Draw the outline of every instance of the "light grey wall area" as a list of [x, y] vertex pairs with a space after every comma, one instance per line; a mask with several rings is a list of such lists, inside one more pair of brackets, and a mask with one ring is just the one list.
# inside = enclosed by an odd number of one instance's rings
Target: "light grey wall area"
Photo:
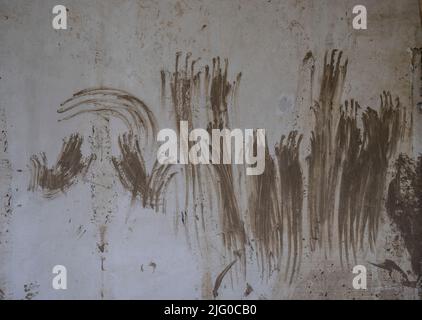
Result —
[[[421, 63], [422, 31], [418, 0], [306, 1], [297, 0], [241, 1], [164, 0], [50, 1], [0, 0], [0, 188], [1, 204], [0, 229], [0, 297], [6, 299], [189, 299], [215, 298], [220, 299], [418, 299], [417, 271], [411, 261], [418, 261], [422, 238], [421, 218], [415, 218], [416, 231], [410, 235], [386, 211], [388, 188], [395, 175], [395, 161], [401, 152], [414, 159], [422, 152], [422, 114], [415, 105], [422, 100]], [[304, 135], [298, 153], [302, 181], [300, 214], [285, 203], [297, 204], [291, 194], [274, 192], [276, 200], [258, 200], [272, 190], [292, 190], [292, 181], [265, 175], [254, 185], [239, 165], [232, 170], [229, 186], [234, 193], [237, 209], [226, 198], [223, 178], [209, 167], [174, 166], [175, 176], [160, 195], [160, 205], [142, 204], [142, 191], [136, 197], [124, 187], [113, 162], [121, 156], [118, 140], [128, 130], [124, 121], [112, 112], [83, 113], [67, 120], [57, 121], [69, 114], [56, 113], [61, 104], [77, 92], [89, 88], [116, 88], [140, 99], [154, 116], [157, 130], [176, 127], [174, 105], [176, 52], [180, 52], [179, 69], [185, 70], [185, 57], [189, 56], [187, 74], [180, 73], [191, 87], [190, 62], [196, 59], [195, 70], [205, 74], [205, 65], [212, 67], [212, 58], [219, 57], [223, 69], [224, 59], [228, 60], [227, 81], [233, 84], [228, 104], [231, 128], [265, 128], [270, 158], [276, 159], [275, 145], [293, 129]], [[400, 133], [399, 141], [386, 158], [385, 179], [377, 177], [376, 161], [361, 162], [362, 172], [369, 167], [364, 189], [373, 181], [379, 181], [375, 202], [366, 199], [361, 214], [378, 210], [380, 215], [369, 215], [362, 243], [346, 262], [342, 240], [337, 238], [341, 210], [340, 185], [348, 185], [344, 159], [335, 183], [318, 170], [327, 181], [315, 185], [328, 190], [333, 183], [333, 221], [323, 228], [321, 239], [314, 239], [309, 201], [312, 196], [309, 169], [312, 132], [317, 130], [313, 107], [321, 98], [325, 52], [330, 57], [333, 48], [342, 51], [341, 66], [348, 58], [347, 73], [333, 107], [333, 121], [338, 121], [340, 105], [351, 98], [359, 102], [357, 125], [363, 135], [365, 122], [361, 117], [368, 106], [378, 111], [383, 90], [391, 92], [394, 107], [398, 96], [404, 116], [397, 121]], [[63, 144], [74, 132], [83, 138], [81, 151], [86, 162], [92, 154], [91, 164], [80, 173], [70, 187], [46, 197], [42, 186], [27, 188], [34, 173], [31, 157], [44, 152], [50, 168], [54, 166]], [[206, 79], [198, 84], [200, 94], [190, 96], [199, 101], [193, 108], [191, 125], [206, 129], [211, 102], [205, 97]], [[67, 30], [53, 30], [51, 10], [58, 3], [68, 8]], [[352, 9], [355, 4], [365, 4], [368, 14], [368, 30], [354, 30]], [[352, 267], [358, 264], [367, 266], [367, 290], [354, 290]], [[67, 290], [54, 290], [52, 267], [63, 264], [67, 270]], [[152, 172], [157, 143], [144, 144], [139, 136], [148, 171]], [[407, 276], [379, 267], [387, 259], [393, 261]], [[112, 101], [127, 111], [125, 103], [140, 105], [137, 101], [121, 97]], [[380, 153], [388, 143], [380, 137], [371, 152]], [[105, 107], [100, 100], [84, 102], [92, 108]], [[376, 232], [373, 246], [369, 242], [371, 223]], [[324, 122], [322, 128], [337, 128], [337, 123]], [[258, 198], [252, 209], [250, 192]], [[267, 211], [280, 211], [289, 212], [271, 216]], [[371, 208], [367, 203], [380, 203], [380, 208]], [[392, 137], [391, 131], [374, 131]], [[332, 244], [328, 243], [327, 233], [333, 236]], [[358, 194], [359, 188], [345, 191]], [[422, 214], [417, 206], [414, 215]], [[390, 121], [382, 117], [380, 124]], [[234, 212], [239, 216], [225, 216]]]

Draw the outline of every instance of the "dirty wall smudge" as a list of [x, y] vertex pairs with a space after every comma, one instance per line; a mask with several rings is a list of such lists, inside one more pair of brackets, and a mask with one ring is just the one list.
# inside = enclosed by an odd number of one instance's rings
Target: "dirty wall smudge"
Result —
[[[324, 56], [319, 86], [319, 96], [310, 109], [314, 117], [313, 127], [309, 141], [303, 141], [304, 133], [294, 130], [281, 137], [276, 145], [265, 149], [265, 170], [263, 175], [244, 177], [241, 173], [245, 166], [226, 164], [214, 164], [206, 167], [189, 164], [182, 167], [175, 165], [161, 165], [154, 159], [155, 149], [152, 145], [158, 130], [154, 113], [142, 100], [123, 90], [110, 88], [87, 89], [76, 93], [62, 104], [57, 113], [65, 115], [59, 121], [68, 120], [86, 113], [97, 115], [98, 119], [92, 127], [91, 156], [83, 157], [81, 153], [82, 138], [79, 133], [66, 140], [56, 165], [49, 169], [45, 155], [31, 157], [32, 173], [29, 191], [41, 190], [48, 199], [65, 191], [90, 169], [94, 161], [103, 163], [92, 174], [93, 198], [100, 196], [101, 170], [111, 167], [124, 189], [130, 192], [132, 204], [137, 200], [145, 207], [165, 212], [166, 197], [172, 192], [171, 181], [181, 181], [184, 192], [184, 208], [175, 214], [185, 226], [191, 220], [200, 250], [207, 252], [211, 247], [207, 239], [210, 218], [216, 211], [224, 251], [222, 263], [228, 266], [217, 276], [213, 289], [209, 284], [211, 277], [207, 270], [207, 292], [215, 297], [223, 279], [229, 271], [241, 272], [245, 279], [247, 272], [247, 251], [255, 251], [261, 274], [269, 276], [276, 270], [284, 274], [284, 279], [291, 284], [299, 272], [303, 255], [303, 243], [305, 236], [309, 239], [311, 250], [332, 251], [339, 248], [339, 260], [347, 263], [368, 245], [372, 250], [376, 243], [388, 181], [388, 170], [403, 142], [410, 138], [412, 120], [406, 107], [388, 92], [381, 93], [379, 110], [368, 107], [363, 110], [356, 99], [343, 100], [343, 93], [349, 66], [341, 51], [333, 50]], [[243, 112], [237, 105], [242, 72], [230, 79], [228, 59], [213, 58], [211, 66], [186, 54], [182, 64], [180, 52], [176, 54], [174, 71], [161, 70], [161, 108], [165, 109], [169, 100], [177, 131], [179, 121], [188, 121], [189, 131], [195, 126], [206, 126], [208, 130], [230, 128], [237, 112]], [[413, 218], [414, 212], [419, 212], [420, 200], [415, 200], [403, 209], [402, 192], [399, 185], [403, 170], [396, 163], [396, 173], [389, 185], [387, 211], [390, 218], [400, 226], [403, 219], [414, 219], [419, 226], [419, 216]], [[404, 227], [399, 227], [411, 257], [415, 273], [421, 255], [415, 247], [419, 234], [410, 234]], [[102, 255], [107, 249], [106, 231], [110, 216], [97, 218], [101, 238], [97, 244]], [[116, 118], [124, 123], [127, 131], [116, 138], [110, 137], [109, 118]], [[407, 176], [416, 194], [420, 193], [418, 171], [411, 162], [407, 161], [413, 176]], [[319, 61], [308, 51], [303, 62], [304, 66], [312, 59], [311, 82], [314, 78], [314, 67]], [[111, 156], [111, 143], [117, 143], [120, 155]], [[299, 155], [306, 153], [303, 143], [309, 143], [310, 149], [305, 162]], [[113, 176], [109, 176], [105, 186], [111, 190], [115, 184]], [[247, 190], [247, 201], [238, 195], [238, 187]], [[202, 112], [206, 114], [206, 121], [198, 123]], [[106, 149], [101, 145], [104, 138], [109, 142]], [[309, 228], [304, 230], [305, 219]], [[112, 191], [110, 197], [117, 197]], [[406, 158], [404, 154], [398, 161]]]

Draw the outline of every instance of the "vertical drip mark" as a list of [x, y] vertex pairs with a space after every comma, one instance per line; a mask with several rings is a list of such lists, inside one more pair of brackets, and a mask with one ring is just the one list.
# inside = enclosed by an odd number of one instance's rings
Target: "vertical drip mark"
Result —
[[160, 98], [161, 104], [162, 109], [164, 110], [166, 103], [166, 74], [164, 70], [161, 70], [160, 74], [161, 78], [161, 94]]
[[97, 226], [99, 232], [98, 236], [97, 245], [100, 260], [101, 280], [101, 298], [105, 298], [109, 297], [109, 292], [107, 292], [105, 286], [106, 259], [108, 248], [107, 231], [113, 217], [113, 213], [116, 209], [116, 200], [117, 196], [114, 190], [115, 185], [114, 172], [111, 163], [111, 145], [109, 123], [108, 119], [103, 118], [93, 119], [92, 132], [89, 140], [91, 152], [96, 156], [97, 161], [96, 166], [91, 169], [91, 204], [93, 212], [92, 222]]
[[5, 299], [12, 294], [9, 290], [7, 282], [8, 277], [7, 270], [7, 262], [11, 253], [11, 246], [9, 232], [9, 228], [13, 212], [12, 195], [12, 189], [11, 185], [12, 181], [12, 166], [9, 158], [8, 145], [7, 125], [5, 109], [0, 107], [0, 261], [3, 261], [0, 265], [0, 300]]

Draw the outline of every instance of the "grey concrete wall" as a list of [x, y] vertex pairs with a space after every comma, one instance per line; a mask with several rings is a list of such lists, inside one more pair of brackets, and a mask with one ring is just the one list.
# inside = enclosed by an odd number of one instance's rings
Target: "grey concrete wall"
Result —
[[[388, 213], [386, 207], [390, 182], [397, 176], [394, 164], [401, 152], [415, 160], [422, 148], [421, 114], [415, 106], [421, 99], [421, 58], [422, 32], [418, 0], [358, 1], [368, 9], [368, 30], [352, 30], [352, 1], [199, 1], [122, 1], [6, 1], [0, 3], [0, 123], [2, 131], [0, 157], [0, 193], [2, 200], [0, 223], [0, 297], [7, 299], [75, 299], [152, 298], [317, 299], [413, 299], [418, 298], [417, 277], [421, 274], [417, 266], [421, 244], [420, 202], [414, 189], [411, 213], [398, 209]], [[288, 177], [278, 173], [276, 180], [266, 176], [255, 184], [238, 165], [233, 171], [231, 190], [238, 204], [236, 230], [229, 230], [230, 221], [222, 178], [209, 168], [193, 169], [189, 166], [173, 166], [176, 174], [160, 197], [167, 205], [142, 204], [142, 196], [125, 189], [112, 162], [121, 156], [117, 138], [129, 130], [121, 118], [112, 113], [85, 113], [64, 121], [57, 121], [67, 115], [56, 113], [61, 104], [79, 91], [89, 88], [115, 88], [141, 99], [154, 115], [157, 129], [175, 128], [175, 103], [172, 94], [176, 52], [180, 52], [180, 70], [184, 68], [186, 54], [191, 54], [190, 61], [201, 58], [195, 65], [202, 77], [215, 56], [228, 60], [228, 81], [238, 88], [229, 94], [230, 128], [265, 128], [270, 157], [277, 159], [275, 147], [281, 136], [295, 130], [304, 135], [298, 153], [303, 190], [297, 191]], [[339, 181], [313, 182], [316, 189], [334, 196], [333, 222], [323, 226], [325, 213], [321, 209], [315, 220], [321, 227], [321, 239], [314, 239], [309, 201], [315, 194], [310, 191], [309, 155], [319, 158], [311, 144], [312, 132], [336, 127], [341, 103], [354, 98], [361, 106], [356, 117], [363, 144], [367, 143], [362, 116], [368, 106], [380, 112], [380, 93], [390, 91], [393, 98], [399, 97], [403, 114], [386, 132], [369, 126], [368, 132], [381, 133], [367, 159], [357, 165], [369, 178], [359, 189], [349, 189], [346, 193], [381, 190], [365, 199], [361, 215], [369, 215], [363, 240], [347, 262], [344, 257], [343, 240], [337, 238], [341, 215], [340, 184], [348, 185], [344, 161], [339, 167]], [[79, 174], [72, 185], [50, 197], [39, 183], [28, 189], [35, 170], [30, 157], [44, 152], [50, 168], [54, 167], [63, 143], [74, 132], [83, 137], [82, 156], [94, 159], [87, 169]], [[324, 118], [318, 126], [312, 106], [317, 102], [324, 108], [323, 94], [324, 54], [334, 49], [343, 51], [341, 65], [348, 59], [344, 84], [331, 81], [338, 96], [332, 102], [333, 124]], [[206, 128], [208, 104], [203, 80], [194, 96], [201, 102], [182, 105], [192, 109], [192, 126]], [[68, 30], [53, 30], [51, 7], [61, 3], [68, 8]], [[53, 265], [66, 265], [68, 276], [68, 290], [54, 290], [51, 286]], [[367, 291], [352, 288], [352, 267], [358, 264], [366, 265], [368, 273]], [[151, 171], [158, 143], [140, 144], [147, 163], [147, 171]], [[387, 169], [378, 173], [374, 153], [384, 154], [384, 148], [392, 148], [386, 155]], [[407, 276], [397, 271], [390, 274], [385, 259], [393, 261]], [[286, 189], [304, 195], [297, 201], [279, 192]], [[400, 214], [418, 231], [409, 232], [401, 226]], [[329, 171], [320, 164], [314, 171], [325, 178]], [[236, 261], [219, 284], [219, 275], [232, 261]], [[275, 198], [269, 200], [259, 192], [266, 187]], [[395, 147], [381, 138], [385, 135], [398, 142]], [[302, 201], [300, 212], [287, 206]], [[86, 108], [102, 107], [99, 99]], [[292, 228], [291, 221], [296, 221], [303, 231]], [[108, 103], [124, 104], [121, 97]], [[180, 73], [191, 86], [193, 79]], [[162, 84], [161, 71], [167, 77]], [[203, 178], [192, 183], [193, 176]], [[387, 116], [380, 123], [390, 123]]]

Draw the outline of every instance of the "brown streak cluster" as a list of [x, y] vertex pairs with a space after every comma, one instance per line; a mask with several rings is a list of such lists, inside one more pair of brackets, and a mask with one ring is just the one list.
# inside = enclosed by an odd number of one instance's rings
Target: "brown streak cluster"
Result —
[[[170, 86], [172, 107], [175, 113], [175, 120], [177, 129], [180, 121], [188, 121], [190, 131], [193, 127], [193, 114], [199, 110], [201, 103], [205, 103], [209, 120], [208, 129], [217, 128], [229, 128], [229, 108], [237, 92], [241, 74], [237, 74], [236, 81], [230, 83], [227, 78], [228, 62], [226, 58], [223, 69], [219, 57], [213, 59], [211, 71], [208, 65], [196, 72], [195, 67], [199, 59], [190, 61], [191, 53], [186, 54], [184, 66], [180, 68], [180, 52], [176, 54], [175, 69], [167, 80], [165, 71], [161, 71], [162, 87], [162, 101], [165, 101], [165, 81], [169, 82]], [[225, 164], [214, 164], [209, 172], [215, 177], [214, 186], [219, 204], [221, 221], [223, 232], [223, 242], [230, 251], [243, 251], [245, 240], [244, 228], [240, 216], [239, 206], [234, 192], [233, 169], [231, 165]], [[194, 203], [194, 211], [198, 206], [202, 209], [204, 196], [201, 186], [205, 178], [201, 170], [198, 166], [187, 164], [185, 172], [186, 207], [189, 202], [190, 190]]]
[[375, 245], [385, 192], [387, 171], [390, 161], [396, 154], [400, 143], [405, 140], [407, 124], [406, 109], [402, 107], [398, 98], [394, 102], [389, 92], [382, 92], [379, 112], [369, 107], [362, 113], [362, 130], [358, 126], [357, 120], [360, 107], [354, 100], [344, 102], [344, 106], [339, 106], [348, 62], [341, 64], [341, 52], [337, 56], [334, 50], [327, 65], [327, 54], [324, 60], [324, 67], [319, 99], [314, 108], [315, 124], [311, 139], [311, 153], [308, 158], [309, 181], [308, 194], [308, 206], [310, 227], [311, 247], [313, 251], [317, 247], [332, 249], [333, 232], [337, 223], [340, 258], [348, 260], [351, 251], [356, 260], [356, 252], [367, 244], [373, 249]]
[[280, 197], [280, 204], [281, 216], [283, 220], [283, 224], [286, 224], [288, 244], [288, 258], [286, 276], [288, 275], [292, 255], [293, 261], [291, 265], [291, 271], [290, 284], [293, 280], [293, 277], [300, 267], [302, 252], [302, 222], [303, 217], [302, 213], [303, 207], [303, 196], [304, 192], [302, 168], [299, 159], [300, 144], [303, 136], [298, 134], [295, 130], [289, 133], [288, 137], [282, 136], [280, 142], [276, 147], [276, 156], [278, 164], [280, 187], [279, 193]]
[[77, 134], [72, 134], [70, 138], [64, 141], [63, 145], [56, 164], [52, 168], [48, 168], [47, 159], [45, 153], [41, 153], [40, 158], [36, 155], [31, 156], [31, 178], [28, 190], [33, 191], [40, 189], [44, 197], [49, 198], [53, 198], [59, 193], [65, 191], [76, 182], [77, 177], [84, 174], [89, 167], [94, 157], [93, 155], [84, 159], [81, 152], [81, 146], [84, 139]]
[[330, 61], [327, 64], [327, 52], [325, 55], [319, 99], [315, 104], [313, 108], [315, 117], [315, 126], [311, 138], [311, 153], [308, 158], [309, 171], [308, 204], [311, 244], [311, 248], [315, 250], [316, 244], [322, 245], [326, 237], [329, 247], [331, 248], [331, 238], [334, 221], [335, 193], [340, 167], [338, 151], [335, 146], [336, 127], [339, 115], [339, 104], [347, 70], [347, 60], [341, 65], [342, 51], [336, 56], [336, 50], [332, 50]]
[[176, 173], [171, 170], [171, 165], [161, 165], [155, 162], [151, 174], [148, 174], [145, 163], [137, 137], [129, 133], [119, 137], [118, 141], [121, 154], [120, 158], [113, 157], [112, 162], [119, 176], [121, 182], [125, 189], [129, 190], [132, 194], [132, 201], [139, 197], [142, 203], [143, 207], [150, 207], [158, 210], [159, 206], [163, 203], [162, 195], [166, 192], [169, 183]]

